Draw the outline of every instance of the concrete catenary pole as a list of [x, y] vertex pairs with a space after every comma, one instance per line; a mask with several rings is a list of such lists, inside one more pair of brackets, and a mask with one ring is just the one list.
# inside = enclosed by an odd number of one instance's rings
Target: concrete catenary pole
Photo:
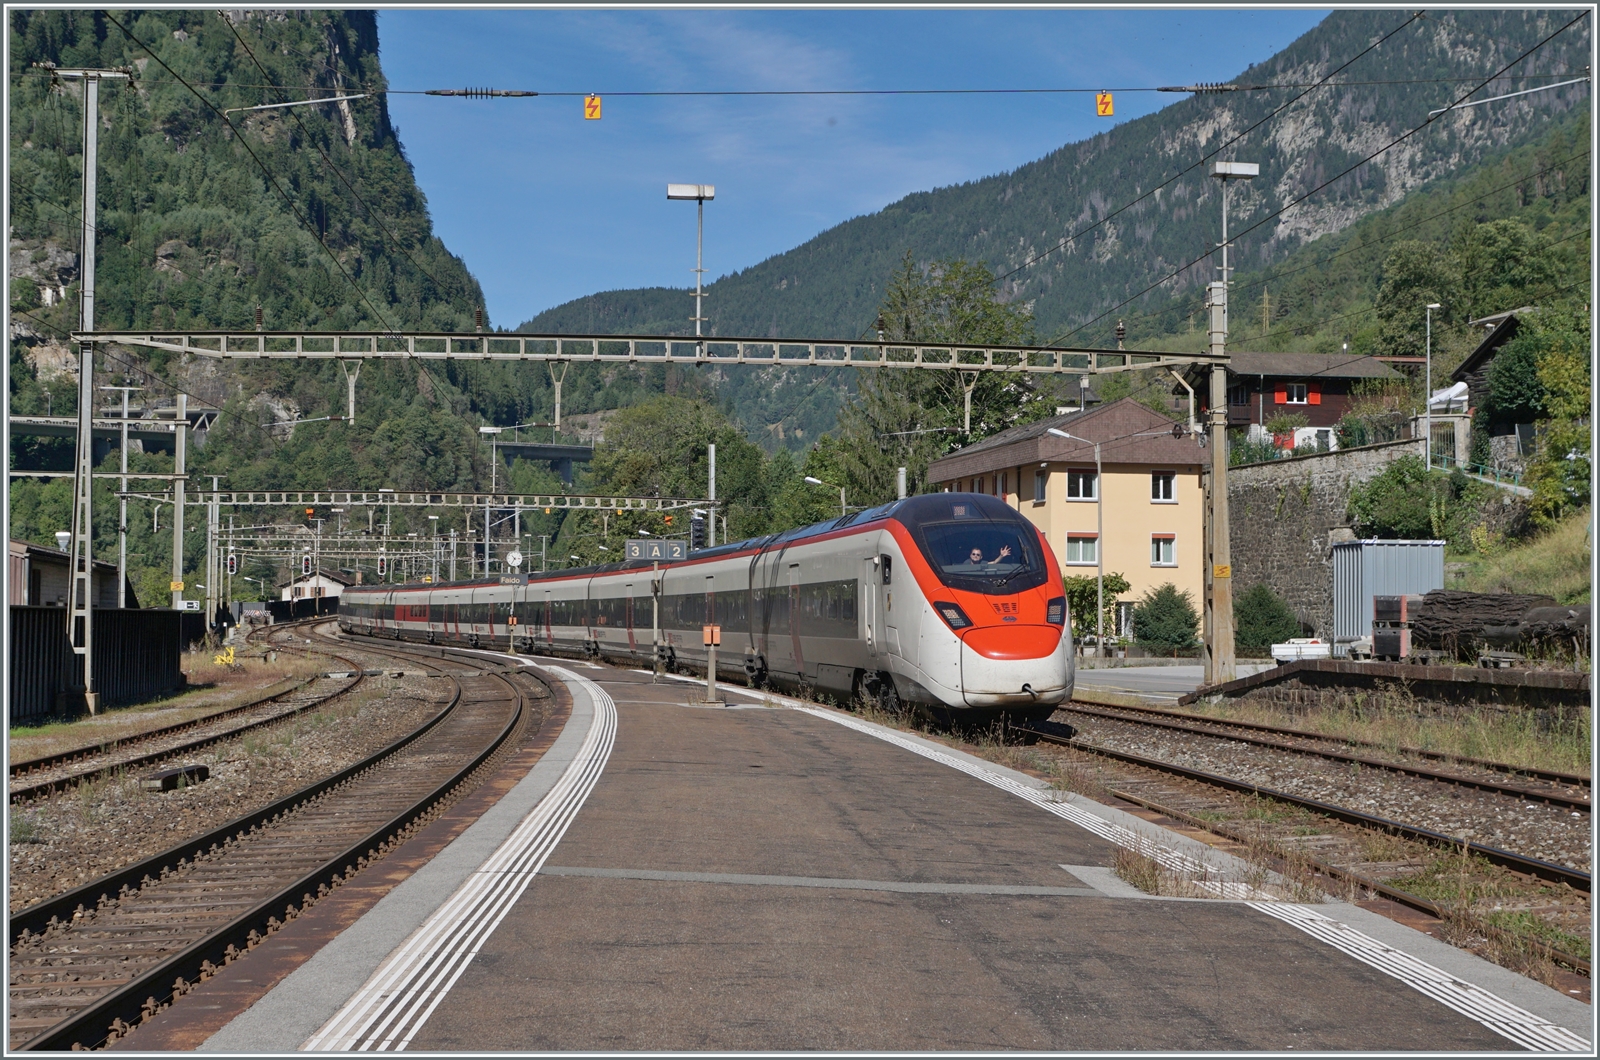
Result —
[[187, 425], [187, 395], [181, 392], [176, 397], [175, 420], [175, 460], [173, 537], [171, 583], [172, 605], [173, 609], [182, 609], [184, 597], [184, 548], [183, 544], [185, 491]]

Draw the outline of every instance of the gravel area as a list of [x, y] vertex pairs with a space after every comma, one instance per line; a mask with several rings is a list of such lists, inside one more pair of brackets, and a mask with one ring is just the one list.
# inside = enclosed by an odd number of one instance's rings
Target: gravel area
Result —
[[1585, 871], [1592, 869], [1591, 815], [1457, 786], [1246, 744], [1228, 738], [1173, 732], [1095, 717], [1070, 716], [1084, 742], [1210, 772], [1347, 807]]
[[183, 761], [208, 765], [210, 780], [166, 793], [143, 793], [136, 774], [80, 786], [13, 814], [9, 847], [9, 897], [14, 910], [61, 892], [167, 848], [271, 802], [360, 760], [421, 724], [447, 703], [451, 686], [445, 679], [409, 675], [401, 678], [369, 677], [356, 692], [337, 698], [319, 710], [211, 747]]

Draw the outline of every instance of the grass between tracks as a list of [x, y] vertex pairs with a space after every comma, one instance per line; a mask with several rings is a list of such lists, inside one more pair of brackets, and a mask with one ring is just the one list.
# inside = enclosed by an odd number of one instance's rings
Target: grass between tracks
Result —
[[329, 667], [327, 657], [290, 655], [281, 651], [271, 663], [261, 658], [242, 658], [233, 669], [213, 662], [213, 653], [185, 653], [180, 664], [190, 687], [174, 695], [144, 703], [109, 709], [99, 715], [52, 721], [40, 725], [11, 727], [7, 735], [11, 761], [32, 759], [94, 743], [130, 737], [146, 731], [194, 720], [238, 705], [278, 683], [310, 676]]
[[1523, 767], [1589, 775], [1592, 769], [1592, 720], [1589, 708], [1578, 708], [1564, 714], [1511, 710], [1473, 710], [1447, 716], [1428, 715], [1403, 693], [1383, 695], [1348, 695], [1336, 708], [1296, 709], [1254, 701], [1226, 701], [1214, 704], [1195, 704], [1188, 711], [1218, 718], [1297, 728], [1336, 738], [1368, 741], [1396, 755], [1405, 747]]

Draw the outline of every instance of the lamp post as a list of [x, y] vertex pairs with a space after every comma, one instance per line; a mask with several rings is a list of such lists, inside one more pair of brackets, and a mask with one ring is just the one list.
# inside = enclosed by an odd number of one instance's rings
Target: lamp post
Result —
[[1425, 422], [1424, 439], [1425, 467], [1431, 471], [1431, 410], [1432, 406], [1431, 393], [1431, 312], [1442, 307], [1441, 303], [1431, 303], [1426, 305], [1426, 346], [1425, 369]]
[[803, 481], [808, 484], [839, 489], [841, 512], [841, 516], [847, 515], [846, 502], [846, 495], [844, 487], [835, 487], [814, 477], [806, 476]]
[[702, 261], [704, 201], [713, 200], [715, 191], [714, 185], [694, 184], [668, 184], [667, 186], [667, 199], [672, 200], [692, 200], [697, 202], [697, 242], [695, 308], [695, 334], [697, 338], [701, 336], [703, 319], [702, 308], [703, 287], [702, 282], [703, 274]]
[[1096, 657], [1104, 658], [1103, 637], [1103, 619], [1104, 615], [1103, 598], [1103, 488], [1100, 444], [1055, 428], [1049, 428], [1048, 433], [1065, 439], [1079, 441], [1093, 446], [1096, 469], [1095, 492], [1097, 519], [1096, 546], [1097, 568]]
[[1209, 407], [1211, 431], [1211, 491], [1209, 517], [1210, 561], [1205, 571], [1208, 594], [1206, 615], [1209, 638], [1206, 654], [1206, 684], [1215, 685], [1232, 680], [1235, 675], [1234, 640], [1231, 586], [1231, 554], [1227, 476], [1227, 369], [1226, 364], [1228, 267], [1228, 181], [1249, 180], [1259, 175], [1260, 164], [1216, 161], [1211, 164], [1210, 175], [1222, 181], [1222, 230], [1220, 279], [1208, 285], [1209, 318], [1209, 344], [1212, 361]]

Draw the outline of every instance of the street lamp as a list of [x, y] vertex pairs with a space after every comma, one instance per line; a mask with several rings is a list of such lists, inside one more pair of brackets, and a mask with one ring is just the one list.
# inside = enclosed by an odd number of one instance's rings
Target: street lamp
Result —
[[667, 186], [667, 199], [672, 200], [692, 200], [697, 202], [697, 235], [696, 284], [695, 333], [697, 338], [702, 335], [702, 303], [703, 291], [702, 280], [704, 271], [702, 267], [704, 202], [714, 199], [714, 185], [692, 184], [669, 184]]
[[1431, 314], [1433, 310], [1443, 308], [1441, 303], [1431, 303], [1426, 305], [1426, 347], [1425, 370], [1425, 424], [1424, 439], [1425, 467], [1431, 470], [1431, 410], [1432, 406], [1431, 391]]
[[847, 515], [846, 504], [846, 495], [844, 487], [835, 487], [814, 477], [806, 476], [803, 481], [808, 484], [839, 489], [841, 510], [841, 516]]
[[497, 469], [498, 465], [497, 452], [497, 442], [498, 436], [505, 428], [489, 426], [480, 426], [478, 430], [480, 434], [489, 437], [491, 441], [492, 464], [491, 473], [491, 494], [497, 491]]
[[1103, 620], [1104, 616], [1103, 597], [1103, 483], [1101, 469], [1101, 446], [1099, 442], [1094, 442], [1055, 428], [1048, 428], [1048, 433], [1065, 439], [1079, 441], [1093, 446], [1096, 467], [1095, 492], [1097, 519], [1096, 547], [1097, 569], [1096, 656], [1104, 658]]

